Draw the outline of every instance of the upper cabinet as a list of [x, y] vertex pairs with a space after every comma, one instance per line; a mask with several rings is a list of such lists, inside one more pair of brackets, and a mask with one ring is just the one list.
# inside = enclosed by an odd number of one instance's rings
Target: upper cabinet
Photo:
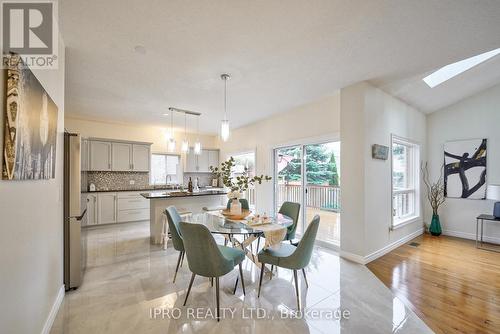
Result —
[[189, 173], [205, 173], [210, 172], [210, 166], [218, 166], [219, 162], [219, 150], [207, 150], [203, 149], [200, 155], [196, 155], [191, 153], [186, 156], [186, 163], [184, 172]]
[[132, 163], [132, 167], [134, 171], [147, 172], [150, 170], [150, 145], [137, 144], [133, 144], [132, 149], [133, 147], [133, 152], [132, 156], [133, 158]]
[[132, 160], [133, 153], [132, 150], [132, 144], [116, 142], [112, 142], [112, 171], [133, 171]]
[[94, 171], [112, 171], [112, 161], [111, 163], [112, 156], [111, 151], [112, 153], [112, 146], [111, 142], [97, 141], [92, 140], [89, 145], [90, 155], [89, 153], [90, 159], [90, 166], [89, 170]]
[[[150, 143], [145, 143], [125, 142], [121, 141], [94, 139], [88, 139], [88, 146], [89, 166], [88, 170], [93, 171], [126, 171], [149, 172], [150, 166]], [[84, 164], [82, 161], [82, 170], [84, 170]]]
[[219, 166], [219, 151], [217, 150], [209, 150], [208, 153], [208, 166], [210, 169], [210, 166], [217, 167]]
[[89, 140], [85, 138], [82, 138], [81, 143], [81, 171], [87, 171], [90, 169], [89, 162]]

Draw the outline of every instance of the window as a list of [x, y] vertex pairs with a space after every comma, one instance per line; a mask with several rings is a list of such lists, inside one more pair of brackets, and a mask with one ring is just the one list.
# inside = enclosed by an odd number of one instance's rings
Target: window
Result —
[[420, 215], [419, 186], [419, 145], [399, 137], [393, 136], [392, 141], [392, 204], [393, 216], [392, 225], [393, 227], [412, 220]]
[[[249, 177], [255, 176], [255, 152], [246, 152], [248, 153], [243, 153], [232, 155], [235, 161], [235, 165], [232, 171], [231, 176], [234, 178], [242, 175], [245, 173], [247, 173]], [[255, 205], [255, 190], [253, 187], [249, 187], [249, 188], [244, 195], [247, 200], [248, 200], [250, 205], [253, 206]]]
[[175, 155], [161, 154], [152, 154], [151, 160], [151, 164], [150, 183], [154, 185], [163, 184], [178, 184], [180, 177], [180, 160], [179, 156]]

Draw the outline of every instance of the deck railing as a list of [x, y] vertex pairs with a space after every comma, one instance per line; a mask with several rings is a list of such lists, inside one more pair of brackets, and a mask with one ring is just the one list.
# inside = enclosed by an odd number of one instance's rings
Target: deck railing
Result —
[[[306, 185], [306, 198], [305, 202], [307, 207], [339, 212], [340, 208], [340, 188], [336, 186], [316, 185]], [[277, 191], [277, 201], [278, 205], [285, 201], [289, 201], [301, 203], [303, 193], [303, 189], [301, 185], [283, 184], [278, 184]]]

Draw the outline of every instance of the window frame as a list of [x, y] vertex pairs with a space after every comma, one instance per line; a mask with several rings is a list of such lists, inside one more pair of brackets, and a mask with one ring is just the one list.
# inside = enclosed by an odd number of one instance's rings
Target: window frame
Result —
[[[390, 229], [392, 230], [406, 225], [412, 223], [421, 219], [420, 181], [420, 161], [421, 147], [419, 143], [410, 139], [391, 134], [390, 158], [391, 160], [390, 178], [391, 182], [391, 224]], [[394, 174], [394, 161], [393, 150], [394, 144], [402, 145], [408, 148], [408, 158], [409, 162], [408, 173], [408, 178], [410, 185], [408, 188], [395, 190], [394, 185], [393, 172]], [[412, 212], [399, 218], [394, 215], [395, 208], [394, 201], [394, 196], [400, 194], [413, 194], [413, 200], [409, 205], [413, 206]]]
[[[181, 155], [179, 154], [172, 153], [156, 152], [152, 152], [151, 155], [150, 160], [151, 160], [150, 164], [150, 168], [149, 183], [152, 185], [160, 185], [160, 186], [164, 185], [168, 185], [165, 178], [164, 182], [158, 183], [154, 183], [154, 180], [152, 179], [153, 175], [153, 156], [156, 155], [161, 155], [165, 157], [170, 156], [177, 157], [178, 161], [181, 166], [181, 173], [177, 175], [178, 181], [181, 185], [182, 184], [182, 180], [181, 180], [183, 176], [182, 173], [182, 165]], [[165, 161], [165, 165], [166, 167], [166, 163]]]

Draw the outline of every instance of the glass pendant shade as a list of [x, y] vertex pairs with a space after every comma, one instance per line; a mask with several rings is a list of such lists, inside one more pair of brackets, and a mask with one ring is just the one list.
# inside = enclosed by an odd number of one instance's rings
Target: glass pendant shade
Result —
[[220, 135], [222, 140], [225, 142], [229, 139], [230, 131], [229, 124], [229, 120], [222, 120], [221, 125]]
[[196, 143], [195, 141], [194, 148], [194, 154], [199, 155], [201, 154], [202, 147], [201, 146], [201, 142], [197, 141]]
[[183, 153], [187, 153], [189, 150], [189, 144], [187, 140], [185, 138], [182, 143], [181, 150]]
[[172, 138], [170, 138], [168, 142], [168, 150], [171, 152], [175, 151], [176, 145], [176, 143], [174, 139]]

